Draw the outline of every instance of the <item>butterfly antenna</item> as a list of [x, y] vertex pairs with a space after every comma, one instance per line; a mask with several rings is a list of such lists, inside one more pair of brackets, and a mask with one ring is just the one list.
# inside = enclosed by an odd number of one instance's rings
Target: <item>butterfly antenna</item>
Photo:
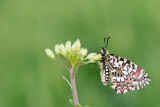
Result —
[[108, 46], [108, 42], [109, 38], [112, 38], [110, 37], [108, 37], [107, 40], [107, 46], [105, 41], [106, 48], [106, 50]]
[[106, 41], [106, 37], [104, 38], [105, 48], [107, 49]]

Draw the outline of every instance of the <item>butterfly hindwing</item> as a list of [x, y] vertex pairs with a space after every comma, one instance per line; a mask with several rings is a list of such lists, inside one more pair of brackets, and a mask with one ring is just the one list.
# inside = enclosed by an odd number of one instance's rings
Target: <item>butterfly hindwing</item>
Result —
[[108, 63], [110, 74], [111, 72], [110, 78], [111, 76], [111, 87], [118, 93], [125, 93], [132, 90], [137, 90], [144, 87], [148, 85], [150, 81], [150, 78], [149, 78], [147, 73], [141, 68], [137, 65], [130, 61], [126, 59], [112, 54], [108, 54], [106, 59], [106, 63]]

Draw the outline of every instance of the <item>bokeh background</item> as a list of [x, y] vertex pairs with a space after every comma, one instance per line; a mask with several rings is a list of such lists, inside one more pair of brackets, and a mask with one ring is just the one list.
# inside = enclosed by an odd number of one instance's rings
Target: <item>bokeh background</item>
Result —
[[106, 37], [111, 36], [108, 48], [109, 52], [126, 58], [136, 63], [146, 70], [151, 79], [151, 84], [145, 88], [127, 93], [123, 95], [115, 93], [113, 89], [110, 88], [110, 85], [105, 86], [101, 83], [100, 76], [100, 70], [98, 66], [93, 64], [87, 65], [80, 67], [76, 75], [76, 81], [80, 104], [84, 106], [84, 105], [88, 104], [92, 107], [160, 107], [160, 68], [159, 70], [160, 62], [160, 0], [154, 0], [95, 0], [97, 1], [89, 0], [0, 0], [0, 107], [73, 107], [68, 100], [72, 98], [72, 94], [70, 88], [62, 76], [64, 76], [69, 79], [69, 73], [60, 65], [46, 56], [44, 49], [47, 48], [54, 50], [55, 43], [64, 43], [68, 40], [74, 41], [79, 38], [83, 47], [88, 49], [89, 53], [94, 52], [99, 52], [104, 45], [103, 38]]

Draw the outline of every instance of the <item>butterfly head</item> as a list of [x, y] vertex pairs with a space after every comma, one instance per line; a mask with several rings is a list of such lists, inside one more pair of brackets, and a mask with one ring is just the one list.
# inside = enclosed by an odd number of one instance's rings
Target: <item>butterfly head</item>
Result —
[[102, 47], [101, 53], [102, 57], [107, 56], [108, 53], [107, 49]]
[[[103, 56], [107, 56], [108, 52], [107, 50], [108, 42], [108, 41], [110, 37], [106, 38], [104, 38], [105, 48], [102, 47], [101, 54]], [[107, 42], [106, 40], [107, 38]]]

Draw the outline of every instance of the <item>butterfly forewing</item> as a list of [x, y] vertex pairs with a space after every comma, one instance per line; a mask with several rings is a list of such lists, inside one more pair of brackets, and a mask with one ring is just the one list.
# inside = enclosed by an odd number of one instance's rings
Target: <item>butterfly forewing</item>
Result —
[[122, 94], [132, 90], [137, 90], [144, 87], [148, 85], [150, 81], [150, 78], [149, 78], [147, 73], [141, 68], [137, 65], [130, 61], [124, 58], [111, 54], [107, 54], [107, 56], [103, 56], [102, 58], [101, 69], [101, 78], [104, 85], [106, 85], [108, 82], [110, 77], [111, 81], [111, 87], [118, 93], [122, 93]]

